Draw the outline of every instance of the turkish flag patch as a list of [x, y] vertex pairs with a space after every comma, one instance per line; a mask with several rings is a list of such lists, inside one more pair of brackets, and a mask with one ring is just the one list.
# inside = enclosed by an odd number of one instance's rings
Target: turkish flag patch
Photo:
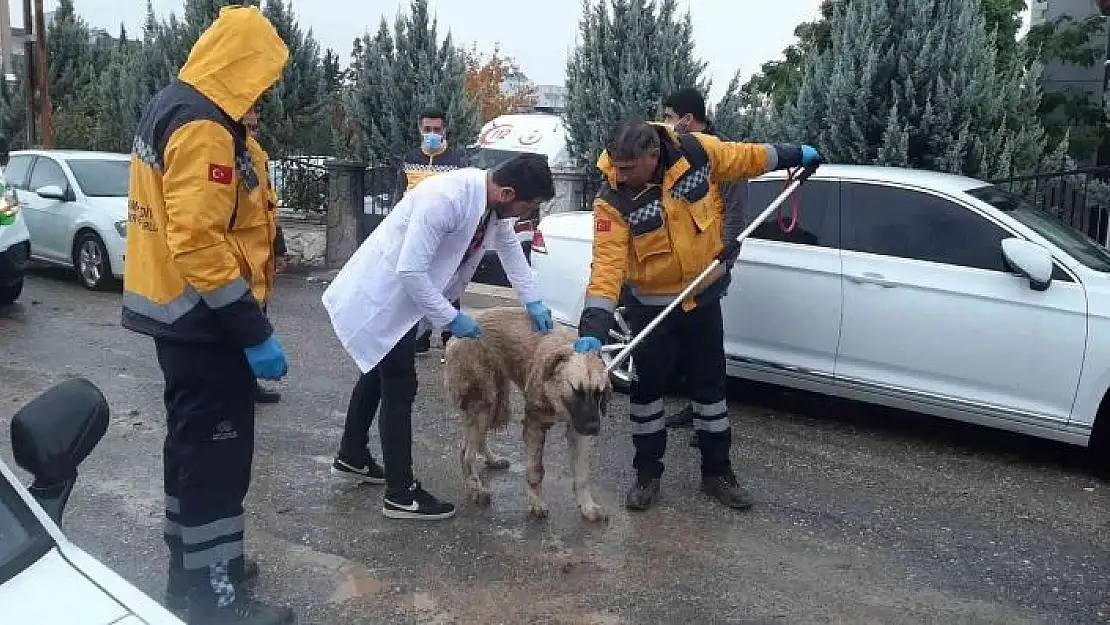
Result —
[[612, 224], [610, 220], [606, 219], [596, 219], [596, 232], [610, 232]]
[[233, 171], [232, 167], [215, 164], [209, 164], [209, 168], [208, 178], [210, 182], [225, 185], [230, 185], [233, 180]]

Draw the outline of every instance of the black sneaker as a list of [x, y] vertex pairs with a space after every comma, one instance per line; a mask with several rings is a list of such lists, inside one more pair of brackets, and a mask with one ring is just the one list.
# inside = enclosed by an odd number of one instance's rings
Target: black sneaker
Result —
[[187, 625], [282, 625], [293, 623], [294, 615], [290, 608], [267, 605], [242, 596], [237, 597], [236, 601], [225, 607], [218, 607], [211, 592], [194, 592], [189, 595]]
[[415, 354], [424, 354], [430, 351], [431, 347], [430, 336], [430, 332], [428, 332], [416, 339], [415, 346]]
[[423, 489], [419, 482], [415, 482], [407, 491], [400, 493], [387, 493], [383, 499], [383, 515], [388, 518], [395, 519], [426, 520], [445, 520], [454, 516], [456, 509], [453, 504], [441, 501]]
[[372, 457], [368, 456], [366, 461], [357, 466], [338, 457], [334, 459], [331, 469], [331, 473], [351, 481], [377, 485], [385, 484], [385, 472]]
[[626, 509], [642, 511], [647, 510], [655, 504], [658, 499], [660, 488], [660, 478], [637, 478], [637, 481], [629, 491], [626, 497]]
[[[166, 608], [180, 615], [188, 609], [188, 586], [184, 571], [176, 570], [170, 572], [164, 599], [164, 604]], [[241, 590], [248, 584], [256, 580], [259, 574], [259, 565], [252, 559], [245, 557], [241, 571], [238, 575], [233, 575], [233, 580]]]
[[738, 510], [749, 510], [753, 504], [753, 500], [749, 492], [740, 486], [734, 474], [730, 470], [728, 474], [713, 476], [703, 476], [701, 488], [703, 492], [729, 507]]

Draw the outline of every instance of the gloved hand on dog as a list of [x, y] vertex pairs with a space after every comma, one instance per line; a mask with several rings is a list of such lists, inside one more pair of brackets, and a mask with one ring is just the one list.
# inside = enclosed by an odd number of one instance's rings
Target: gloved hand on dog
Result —
[[590, 336], [578, 338], [573, 345], [574, 352], [581, 354], [588, 353], [592, 351], [600, 352], [602, 346], [600, 341], [597, 338]]
[[481, 328], [473, 318], [464, 312], [460, 311], [446, 328], [454, 336], [460, 338], [477, 338], [481, 336]]
[[526, 304], [526, 309], [531, 318], [533, 325], [533, 329], [538, 333], [544, 335], [548, 334], [553, 328], [553, 321], [550, 309], [544, 304], [542, 299]]
[[271, 334], [266, 340], [257, 345], [245, 348], [244, 352], [254, 375], [258, 378], [269, 380], [279, 380], [288, 373], [288, 366], [281, 343], [276, 336]]

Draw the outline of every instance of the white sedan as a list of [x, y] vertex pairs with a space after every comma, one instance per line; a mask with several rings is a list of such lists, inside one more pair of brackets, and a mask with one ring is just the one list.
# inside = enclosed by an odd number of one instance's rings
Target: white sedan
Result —
[[[1005, 429], [1084, 446], [1104, 443], [1110, 426], [1110, 251], [1002, 188], [965, 177], [908, 169], [825, 165], [799, 189], [799, 220], [788, 234], [773, 216], [745, 242], [723, 302], [727, 366], [731, 376]], [[550, 215], [539, 224], [532, 246], [532, 264], [542, 295], [560, 322], [577, 325], [589, 273], [593, 230], [591, 212]], [[784, 189], [784, 172], [776, 172], [748, 182], [745, 212], [750, 220]]]
[[84, 379], [71, 379], [56, 385], [23, 408], [13, 419], [11, 429], [14, 458], [35, 478], [29, 490], [23, 486], [5, 463], [0, 459], [0, 612], [3, 625], [184, 625], [181, 620], [68, 540], [58, 525], [76, 478], [78, 465], [93, 449], [108, 428], [109, 412], [105, 399], [96, 387]]
[[129, 156], [125, 154], [77, 151], [43, 150], [13, 151], [4, 173], [8, 184], [16, 190], [31, 238], [31, 252], [33, 260], [75, 269], [83, 286], [93, 291], [113, 288], [123, 277], [127, 222], [127, 197], [129, 181]]

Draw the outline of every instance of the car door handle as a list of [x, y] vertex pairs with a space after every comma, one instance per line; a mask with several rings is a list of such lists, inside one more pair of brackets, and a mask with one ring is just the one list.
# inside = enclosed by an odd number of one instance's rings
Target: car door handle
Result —
[[865, 272], [857, 276], [847, 276], [850, 281], [856, 284], [872, 284], [880, 286], [884, 288], [894, 288], [898, 285], [887, 279], [881, 274], [874, 272]]

